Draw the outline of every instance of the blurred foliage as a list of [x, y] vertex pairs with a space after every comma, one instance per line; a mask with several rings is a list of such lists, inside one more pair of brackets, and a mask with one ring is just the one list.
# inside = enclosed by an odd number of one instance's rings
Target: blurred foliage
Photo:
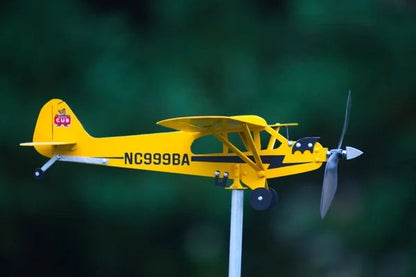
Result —
[[46, 161], [31, 150], [19, 148], [17, 143], [30, 140], [38, 111], [49, 98], [62, 98], [70, 104], [88, 131], [94, 136], [105, 136], [167, 131], [153, 122], [175, 116], [219, 114], [223, 115], [250, 114], [260, 115], [270, 122], [299, 122], [300, 126], [292, 131], [292, 137], [320, 136], [323, 145], [336, 146], [341, 128], [347, 91], [351, 88], [353, 95], [352, 115], [345, 143], [364, 150], [365, 155], [352, 162], [341, 164], [338, 193], [325, 220], [321, 221], [318, 210], [323, 170], [271, 181], [279, 194], [279, 203], [274, 210], [262, 213], [255, 212], [246, 204], [245, 212], [242, 274], [249, 276], [416, 276], [416, 242], [413, 215], [416, 211], [414, 174], [416, 148], [412, 146], [416, 138], [415, 94], [416, 34], [416, 5], [411, 1], [400, 0], [358, 1], [254, 0], [166, 1], [97, 0], [9, 1], [0, 3], [0, 56], [1, 130], [0, 204], [1, 208], [0, 253], [1, 276], [76, 276], [225, 276], [227, 271], [230, 193], [213, 186], [212, 179], [69, 164], [57, 164], [40, 183], [31, 179], [31, 171]]

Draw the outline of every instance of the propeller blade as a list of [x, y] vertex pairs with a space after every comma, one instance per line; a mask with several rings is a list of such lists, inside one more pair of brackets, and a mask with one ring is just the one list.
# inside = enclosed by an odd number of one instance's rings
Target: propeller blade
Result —
[[351, 89], [348, 94], [346, 109], [345, 114], [343, 127], [340, 139], [337, 148], [340, 149], [342, 145], [345, 134], [348, 127], [349, 117], [351, 106]]
[[331, 204], [336, 192], [337, 188], [337, 172], [338, 164], [341, 154], [337, 151], [338, 152], [333, 151], [327, 161], [324, 177], [321, 196], [320, 213], [323, 220]]
[[364, 153], [360, 150], [353, 147], [347, 146], [346, 147], [346, 151], [345, 149], [346, 155], [346, 159], [349, 160], [353, 159], [363, 154]]
[[344, 122], [339, 142], [337, 148], [330, 150], [325, 170], [321, 195], [320, 212], [322, 219], [324, 218], [332, 202], [336, 192], [337, 188], [337, 178], [338, 164], [341, 157], [343, 157], [348, 160], [353, 159], [364, 153], [360, 150], [353, 147], [346, 146], [346, 150], [341, 150], [341, 148], [348, 126], [349, 119], [351, 106], [351, 91], [349, 91], [346, 106]]

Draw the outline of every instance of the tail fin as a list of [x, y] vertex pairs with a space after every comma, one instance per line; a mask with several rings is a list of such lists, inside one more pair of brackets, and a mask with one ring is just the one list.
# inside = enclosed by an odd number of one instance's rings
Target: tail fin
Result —
[[52, 99], [43, 106], [39, 114], [33, 136], [33, 142], [19, 144], [22, 146], [34, 146], [39, 153], [45, 156], [50, 157], [54, 155], [57, 147], [59, 147], [61, 151], [70, 150], [78, 143], [90, 137], [68, 105], [63, 101], [59, 99]]

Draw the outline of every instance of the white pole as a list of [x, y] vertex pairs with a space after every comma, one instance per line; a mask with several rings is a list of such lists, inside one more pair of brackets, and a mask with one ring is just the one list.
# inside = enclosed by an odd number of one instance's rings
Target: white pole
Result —
[[242, 246], [242, 238], [243, 216], [244, 190], [240, 189], [233, 189], [232, 192], [231, 209], [230, 232], [229, 262], [229, 277], [241, 277], [241, 268]]

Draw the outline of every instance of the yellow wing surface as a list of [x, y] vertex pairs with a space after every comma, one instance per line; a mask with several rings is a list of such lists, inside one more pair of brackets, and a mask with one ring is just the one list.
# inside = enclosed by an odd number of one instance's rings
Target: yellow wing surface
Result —
[[168, 119], [157, 122], [157, 124], [162, 126], [181, 131], [190, 132], [204, 132], [208, 133], [229, 132], [239, 132], [244, 130], [244, 126], [248, 126], [250, 129], [254, 129], [263, 128], [267, 125], [266, 121], [262, 118], [257, 116], [251, 115], [246, 115], [244, 116], [234, 116], [230, 117], [224, 116], [197, 116], [183, 117]]
[[[176, 130], [188, 132], [202, 132], [206, 133], [229, 132], [241, 132], [247, 127], [250, 129], [264, 129], [268, 124], [263, 118], [253, 115], [241, 115], [237, 116], [196, 116], [182, 117], [167, 119], [158, 122], [156, 124]], [[298, 123], [277, 123], [269, 125], [269, 127], [274, 128], [298, 126]]]

